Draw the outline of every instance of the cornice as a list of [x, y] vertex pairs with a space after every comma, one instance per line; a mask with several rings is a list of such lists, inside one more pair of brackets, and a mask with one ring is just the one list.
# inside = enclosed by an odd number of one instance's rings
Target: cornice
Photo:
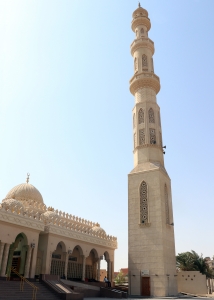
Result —
[[69, 229], [65, 228], [60, 228], [57, 226], [51, 224], [46, 226], [45, 227], [45, 232], [47, 233], [51, 233], [57, 235], [82, 241], [90, 243], [95, 244], [113, 249], [117, 249], [117, 240], [114, 241], [100, 238], [96, 237], [92, 235], [86, 234]]
[[160, 145], [154, 144], [143, 144], [145, 145], [140, 145], [136, 146], [134, 150], [133, 151], [134, 154], [136, 150], [144, 148], [148, 148], [148, 147], [152, 148], [156, 148], [161, 150], [162, 151], [163, 151], [162, 147]]
[[153, 55], [155, 51], [154, 47], [154, 43], [148, 38], [142, 38], [134, 40], [130, 47], [131, 47], [131, 53], [133, 57], [135, 51], [136, 51], [140, 48], [147, 48], [152, 52], [152, 56]]
[[158, 76], [152, 73], [148, 72], [144, 72], [140, 73], [137, 73], [131, 78], [130, 83], [130, 91], [134, 96], [138, 89], [145, 87], [149, 87], [153, 89], [156, 93], [157, 95], [160, 90], [160, 81]]
[[142, 16], [138, 16], [140, 17], [137, 17], [134, 19], [132, 21], [131, 27], [134, 32], [135, 32], [136, 27], [141, 25], [145, 25], [146, 26], [148, 31], [150, 30], [151, 26], [150, 20], [146, 17]]
[[44, 231], [44, 224], [42, 221], [35, 219], [23, 216], [7, 211], [5, 211], [1, 209], [0, 212], [0, 221], [6, 222], [8, 223], [26, 227], [29, 228], [40, 231]]

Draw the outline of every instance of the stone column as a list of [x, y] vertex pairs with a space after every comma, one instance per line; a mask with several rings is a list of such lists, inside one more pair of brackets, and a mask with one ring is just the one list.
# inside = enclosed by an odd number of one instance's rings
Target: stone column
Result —
[[97, 280], [100, 281], [100, 260], [98, 257], [97, 268], [98, 266], [97, 271]]
[[52, 256], [53, 252], [51, 251], [50, 250], [50, 255], [49, 268], [49, 273], [47, 274], [51, 274], [51, 270]]
[[86, 260], [85, 255], [82, 256], [83, 260], [83, 264], [82, 275], [82, 280], [85, 281], [85, 264]]
[[111, 262], [109, 259], [108, 264], [108, 279], [111, 283], [112, 279], [111, 268]]
[[30, 265], [32, 252], [32, 249], [29, 245], [28, 248], [27, 256], [26, 260], [25, 269], [24, 276], [25, 278], [29, 278]]
[[1, 243], [0, 246], [0, 271], [1, 269], [2, 259], [4, 247], [5, 243]]
[[8, 258], [8, 254], [10, 246], [10, 244], [5, 244], [3, 256], [2, 261], [1, 273], [0, 275], [1, 277], [5, 277], [6, 270]]
[[66, 279], [67, 279], [67, 275], [68, 263], [68, 254], [69, 253], [65, 252], [65, 263], [64, 274]]

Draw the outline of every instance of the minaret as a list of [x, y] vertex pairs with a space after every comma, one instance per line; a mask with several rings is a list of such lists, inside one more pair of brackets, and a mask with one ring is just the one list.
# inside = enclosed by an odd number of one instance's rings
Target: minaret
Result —
[[130, 92], [134, 95], [135, 103], [132, 116], [133, 124], [134, 168], [128, 176], [128, 211], [129, 223], [128, 227], [129, 241], [129, 294], [134, 295], [151, 296], [155, 297], [177, 295], [176, 261], [175, 256], [174, 230], [170, 179], [165, 169], [164, 165], [161, 122], [160, 117], [160, 109], [156, 101], [156, 96], [160, 90], [160, 81], [158, 76], [154, 72], [153, 58], [154, 50], [154, 43], [148, 37], [148, 32], [152, 26], [148, 17], [148, 12], [144, 9], [140, 5], [133, 13], [133, 18], [131, 27], [135, 34], [135, 39], [131, 45], [131, 51], [134, 61], [134, 75], [130, 81]]

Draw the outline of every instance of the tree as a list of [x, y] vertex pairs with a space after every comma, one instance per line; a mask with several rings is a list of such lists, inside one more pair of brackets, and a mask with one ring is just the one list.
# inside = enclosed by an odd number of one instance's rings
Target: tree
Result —
[[203, 258], [203, 255], [199, 256], [195, 251], [191, 250], [191, 252], [187, 252], [181, 253], [176, 256], [176, 263], [177, 267], [179, 270], [188, 271], [198, 271], [205, 275], [206, 275], [207, 278], [214, 278], [214, 273], [212, 269], [209, 266], [205, 258]]
[[125, 282], [125, 277], [123, 273], [121, 272], [123, 271], [119, 271], [119, 272], [116, 277], [115, 279], [115, 283], [117, 284], [121, 284]]

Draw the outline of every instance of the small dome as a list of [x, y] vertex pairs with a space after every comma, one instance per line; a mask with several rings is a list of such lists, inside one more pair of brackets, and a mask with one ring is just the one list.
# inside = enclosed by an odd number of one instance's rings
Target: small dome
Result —
[[45, 219], [49, 219], [49, 218], [58, 216], [56, 212], [52, 211], [46, 211], [46, 212], [42, 214], [45, 218]]
[[17, 206], [19, 209], [23, 207], [22, 203], [20, 201], [13, 199], [5, 199], [2, 201], [2, 205], [1, 203], [2, 207], [3, 207], [7, 209], [9, 209], [13, 207]]
[[16, 186], [10, 190], [5, 199], [15, 199], [21, 201], [27, 201], [32, 200], [40, 204], [44, 204], [42, 196], [38, 190], [32, 185], [27, 182]]
[[92, 230], [97, 233], [102, 233], [106, 234], [107, 233], [103, 230], [105, 229], [103, 229], [98, 225], [97, 225], [93, 227]]

